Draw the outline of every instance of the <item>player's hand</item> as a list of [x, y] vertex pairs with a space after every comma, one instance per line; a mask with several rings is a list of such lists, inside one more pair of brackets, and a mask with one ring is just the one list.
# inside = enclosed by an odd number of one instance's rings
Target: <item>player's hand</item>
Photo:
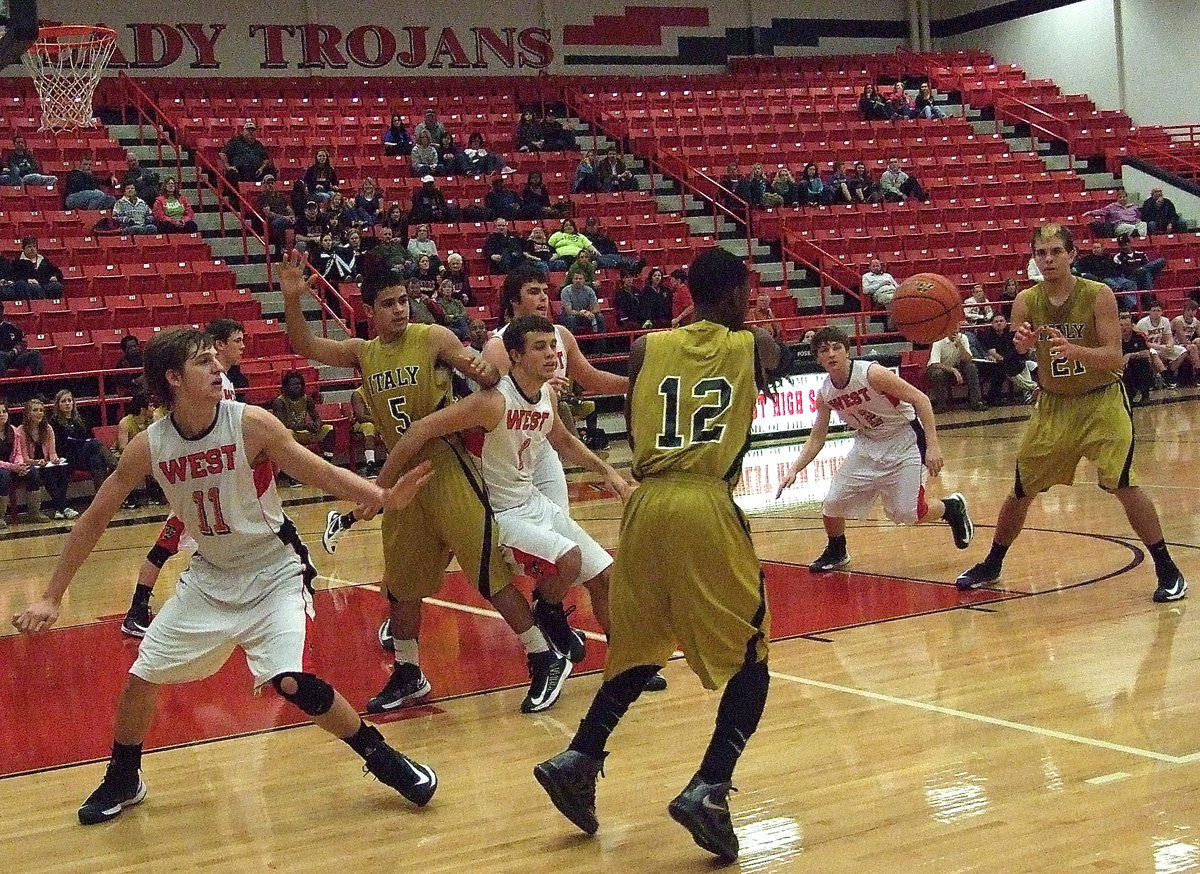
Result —
[[1051, 356], [1060, 357], [1066, 360], [1078, 360], [1081, 347], [1068, 341], [1058, 328], [1046, 327], [1044, 331], [1049, 343]]
[[605, 476], [605, 484], [614, 491], [623, 502], [628, 500], [634, 490], [635, 486], [623, 478], [620, 474], [614, 470]]
[[29, 606], [21, 613], [13, 616], [12, 625], [18, 631], [24, 634], [32, 634], [47, 630], [53, 626], [59, 616], [59, 605], [49, 600], [43, 599]]
[[943, 467], [944, 462], [939, 445], [928, 445], [926, 449], [925, 461], [925, 465], [929, 473], [930, 477], [937, 477]]
[[427, 459], [406, 473], [389, 489], [383, 490], [383, 498], [382, 507], [386, 509], [402, 509], [410, 503], [419, 491], [433, 476], [432, 464]]
[[481, 385], [488, 386], [496, 385], [500, 378], [500, 374], [495, 365], [481, 357], [476, 357], [469, 355], [464, 355], [462, 362], [462, 367], [473, 380]]
[[568, 378], [560, 376], [553, 376], [546, 382], [560, 397], [571, 393], [572, 383]]
[[315, 273], [306, 279], [305, 274], [304, 257], [298, 250], [292, 249], [278, 267], [279, 285], [285, 301], [298, 301], [302, 298], [305, 291], [309, 291], [314, 287], [317, 277]]
[[1024, 322], [1016, 329], [1014, 337], [1014, 345], [1017, 351], [1023, 355], [1027, 354], [1034, 346], [1037, 340], [1037, 333], [1031, 324], [1027, 321]]
[[953, 375], [954, 381], [956, 385], [962, 385], [964, 382], [964, 378], [960, 370], [955, 368], [951, 368], [951, 372]]
[[798, 473], [797, 469], [791, 468], [786, 476], [779, 486], [775, 496], [776, 501], [780, 498], [784, 490], [791, 487], [794, 483]]

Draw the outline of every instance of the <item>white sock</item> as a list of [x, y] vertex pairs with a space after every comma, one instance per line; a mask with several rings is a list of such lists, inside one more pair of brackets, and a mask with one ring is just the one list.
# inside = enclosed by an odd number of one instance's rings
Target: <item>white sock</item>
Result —
[[364, 460], [368, 463], [374, 463], [376, 459], [375, 456], [375, 450], [371, 449], [364, 449]]
[[548, 651], [549, 646], [541, 630], [534, 624], [530, 629], [523, 633], [518, 634], [517, 636], [528, 654], [531, 654]]
[[397, 665], [406, 664], [411, 664], [419, 666], [419, 645], [418, 640], [414, 639], [408, 640], [393, 638], [395, 649], [395, 661]]

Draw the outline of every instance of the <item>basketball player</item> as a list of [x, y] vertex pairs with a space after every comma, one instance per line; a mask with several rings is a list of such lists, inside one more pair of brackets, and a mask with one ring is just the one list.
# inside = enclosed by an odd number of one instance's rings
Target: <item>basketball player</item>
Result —
[[[367, 703], [368, 712], [391, 712], [426, 697], [432, 689], [420, 667], [418, 642], [421, 622], [421, 600], [439, 590], [452, 551], [468, 579], [496, 608], [526, 647], [531, 676], [529, 699], [534, 707], [544, 703], [551, 689], [559, 688], [571, 664], [563, 653], [547, 646], [542, 630], [535, 626], [526, 598], [512, 584], [512, 574], [502, 556], [496, 523], [477, 469], [457, 434], [428, 442], [414, 461], [431, 461], [436, 475], [432, 484], [402, 511], [385, 512], [382, 521], [384, 564], [383, 584], [389, 601], [389, 625], [395, 653], [395, 670], [382, 691]], [[289, 339], [295, 353], [334, 366], [354, 368], [362, 373], [364, 391], [381, 439], [389, 453], [412, 424], [452, 402], [451, 367], [483, 386], [494, 386], [500, 377], [493, 366], [469, 354], [450, 330], [442, 326], [410, 323], [408, 292], [381, 261], [368, 258], [361, 287], [363, 300], [376, 331], [376, 339], [332, 340], [313, 336], [299, 304], [315, 276], [306, 281], [300, 253], [293, 252], [279, 269]], [[556, 615], [565, 631], [558, 636], [574, 638], [560, 604]]]
[[1138, 537], [1146, 544], [1155, 566], [1157, 586], [1152, 598], [1156, 603], [1183, 599], [1188, 584], [1169, 555], [1154, 504], [1137, 486], [1132, 471], [1134, 443], [1131, 406], [1120, 373], [1123, 363], [1116, 297], [1106, 284], [1074, 277], [1069, 270], [1077, 253], [1070, 230], [1056, 224], [1044, 224], [1032, 234], [1033, 256], [1044, 278], [1039, 283], [1019, 293], [1013, 305], [1012, 320], [1017, 326], [1014, 346], [1021, 355], [1036, 350], [1038, 379], [1042, 390], [1018, 451], [1014, 489], [1002, 504], [989, 556], [957, 578], [957, 587], [966, 590], [988, 585], [1000, 579], [1003, 559], [1023, 527], [1028, 509], [1037, 495], [1057, 484], [1073, 484], [1076, 465], [1085, 456], [1097, 467], [1099, 487], [1116, 495]]
[[1192, 377], [1193, 383], [1200, 385], [1200, 319], [1197, 315], [1200, 305], [1196, 300], [1189, 298], [1184, 301], [1182, 314], [1172, 319], [1171, 324], [1173, 335], [1176, 343], [1185, 347], [1191, 359], [1193, 371]]
[[1167, 387], [1173, 388], [1178, 387], [1179, 372], [1183, 364], [1193, 361], [1193, 372], [1200, 363], [1200, 350], [1190, 344], [1178, 342], [1175, 336], [1175, 324], [1164, 317], [1162, 304], [1155, 298], [1150, 299], [1149, 314], [1136, 322], [1135, 329], [1146, 337], [1152, 353], [1152, 360], [1156, 359], [1155, 370], [1162, 374]]
[[22, 633], [42, 632], [54, 625], [66, 589], [126, 496], [152, 474], [174, 512], [198, 541], [196, 554], [171, 597], [148, 630], [119, 701], [112, 756], [103, 781], [77, 812], [82, 825], [108, 821], [144, 799], [147, 791], [139, 773], [143, 741], [152, 724], [160, 687], [203, 679], [219, 670], [236, 646], [244, 651], [257, 691], [268, 684], [327, 731], [346, 742], [365, 761], [367, 770], [418, 806], [429, 802], [438, 784], [434, 772], [391, 749], [377, 729], [364, 723], [347, 701], [320, 677], [306, 671], [306, 627], [312, 612], [309, 584], [316, 573], [291, 521], [284, 514], [272, 479], [259, 482], [250, 460], [268, 458], [295, 477], [350, 501], [393, 509], [404, 507], [430, 476], [430, 466], [419, 467], [389, 491], [327, 463], [298, 444], [270, 412], [223, 398], [222, 367], [209, 338], [197, 329], [182, 328], [152, 338], [144, 353], [148, 387], [170, 407], [171, 413], [131, 440], [117, 467], [69, 535], [42, 599], [12, 619]]
[[943, 465], [931, 401], [925, 394], [879, 363], [851, 359], [849, 335], [837, 327], [824, 327], [816, 333], [812, 343], [819, 364], [829, 374], [816, 395], [816, 420], [799, 457], [794, 461], [777, 490], [777, 500], [824, 447], [832, 410], [855, 431], [854, 443], [844, 463], [839, 467], [822, 507], [823, 524], [829, 541], [823, 553], [808, 567], [812, 573], [822, 573], [846, 566], [850, 560], [846, 545], [846, 518], [866, 519], [877, 497], [882, 497], [885, 513], [894, 523], [911, 524], [940, 520], [948, 522], [958, 549], [968, 548], [974, 530], [963, 495], [956, 493], [942, 500], [926, 501], [923, 475], [937, 476]]
[[749, 271], [741, 259], [719, 248], [699, 254], [688, 271], [697, 321], [691, 325], [638, 338], [631, 348], [627, 415], [633, 447], [633, 474], [641, 483], [626, 504], [610, 593], [611, 641], [602, 684], [568, 749], [535, 767], [534, 774], [558, 810], [588, 835], [596, 832], [595, 791], [610, 734], [650, 677], [664, 665], [679, 641], [690, 666], [707, 689], [724, 689], [711, 742], [696, 774], [667, 808], [671, 816], [687, 828], [698, 845], [729, 863], [739, 853], [727, 803], [734, 767], [761, 716], [768, 692], [769, 615], [761, 572], [745, 519], [732, 500], [731, 485], [737, 479], [760, 389], [784, 367], [785, 351], [765, 330], [744, 328], [750, 290]]
[[[606, 484], [624, 499], [632, 488], [613, 468], [592, 453], [556, 414], [557, 396], [546, 383], [555, 373], [557, 354], [554, 326], [545, 318], [534, 316], [514, 319], [504, 337], [514, 368], [493, 388], [479, 391], [414, 423], [392, 450], [378, 481], [386, 488], [429, 440], [479, 427], [484, 433], [480, 455], [488, 498], [496, 514], [502, 544], [517, 556], [544, 568], [537, 585], [543, 597], [559, 604], [567, 590], [580, 581], [590, 594], [593, 611], [605, 632], [609, 631], [608, 602], [610, 555], [557, 505], [534, 487], [532, 462], [548, 442], [573, 461], [603, 476]], [[523, 712], [536, 712], [552, 706], [561, 691], [560, 687], [548, 691], [543, 701], [527, 698], [522, 707]], [[572, 663], [581, 660], [585, 652], [578, 635], [563, 644]]]
[[[186, 531], [179, 517], [171, 515], [164, 524], [154, 545], [148, 553], [140, 569], [131, 604], [121, 625], [121, 631], [126, 635], [138, 638], [144, 637], [151, 621], [150, 601], [155, 584], [165, 563], [182, 549], [195, 549], [196, 542]], [[227, 374], [228, 370], [240, 363], [245, 353], [244, 324], [231, 319], [219, 318], [208, 323], [206, 333], [212, 338], [217, 357], [223, 368], [221, 375], [223, 400], [236, 400], [235, 389]], [[258, 475], [270, 478], [274, 473], [268, 463]]]

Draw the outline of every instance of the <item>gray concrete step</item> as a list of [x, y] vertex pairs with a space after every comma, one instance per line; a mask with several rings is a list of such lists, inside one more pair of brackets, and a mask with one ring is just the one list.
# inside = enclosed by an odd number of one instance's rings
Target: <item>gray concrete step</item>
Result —
[[1107, 172], [1099, 172], [1097, 173], [1082, 173], [1080, 174], [1084, 181], [1086, 190], [1102, 189], [1123, 188], [1122, 182], [1113, 175]]
[[248, 237], [244, 242], [242, 237], [239, 233], [237, 236], [231, 236], [208, 238], [207, 242], [215, 257], [222, 258], [242, 258], [247, 252], [251, 258], [265, 255], [263, 244], [254, 237]]
[[[717, 242], [721, 247], [734, 254], [742, 257], [746, 257], [748, 253], [747, 242], [744, 238], [733, 238], [720, 240]], [[755, 241], [752, 250], [756, 259], [763, 257], [769, 256], [771, 251], [769, 247]]]
[[260, 286], [265, 285], [267, 276], [265, 263], [253, 263], [249, 264], [229, 264], [230, 268], [236, 273], [236, 283], [239, 287]]

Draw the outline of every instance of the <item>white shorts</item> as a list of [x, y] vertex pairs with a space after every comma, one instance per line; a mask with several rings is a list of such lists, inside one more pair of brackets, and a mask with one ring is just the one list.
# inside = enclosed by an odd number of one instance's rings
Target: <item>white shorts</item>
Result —
[[311, 599], [302, 579], [300, 564], [294, 556], [261, 573], [272, 583], [261, 596], [251, 603], [231, 604], [215, 600], [204, 594], [206, 576], [225, 573], [204, 562], [193, 562], [180, 580], [175, 593], [153, 619], [129, 673], [153, 684], [178, 684], [204, 679], [220, 670], [236, 646], [243, 648], [256, 690], [281, 673], [304, 671], [307, 626], [311, 613]]
[[1187, 349], [1184, 345], [1174, 344], [1173, 345], [1165, 346], [1160, 350], [1152, 350], [1153, 354], [1158, 355], [1165, 360], [1169, 362], [1173, 362], [1187, 353]]
[[543, 445], [542, 451], [536, 462], [533, 477], [534, 484], [537, 489], [565, 512], [569, 514], [569, 499], [565, 472], [560, 457], [547, 440]]
[[[577, 523], [559, 506], [541, 494], [536, 494], [534, 500], [525, 505], [496, 513], [502, 545], [509, 552], [522, 554], [547, 563], [555, 563], [577, 545], [581, 553], [581, 566], [579, 582], [588, 582], [612, 565], [613, 558]], [[515, 558], [518, 564], [524, 563], [518, 554]]]
[[822, 507], [823, 514], [828, 517], [861, 519], [869, 516], [876, 497], [882, 497], [885, 515], [892, 521], [901, 524], [915, 524], [926, 509], [924, 490], [926, 470], [923, 464], [915, 430], [907, 429], [891, 437], [879, 440], [855, 438], [854, 445], [835, 475]]

